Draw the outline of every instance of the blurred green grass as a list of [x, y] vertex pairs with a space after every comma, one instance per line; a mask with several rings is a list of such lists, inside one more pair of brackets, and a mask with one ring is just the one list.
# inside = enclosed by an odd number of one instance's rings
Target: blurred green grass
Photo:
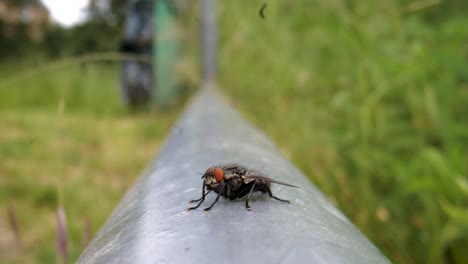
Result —
[[[55, 263], [56, 210], [59, 205], [65, 207], [68, 223], [70, 260], [75, 261], [83, 249], [83, 238], [86, 221], [91, 225], [91, 238], [98, 230], [126, 191], [156, 152], [176, 118], [179, 108], [163, 112], [157, 110], [128, 112], [119, 97], [119, 68], [116, 63], [93, 64], [82, 64], [29, 76], [25, 78], [15, 78], [11, 83], [12, 76], [21, 76], [21, 69], [14, 73], [13, 68], [22, 68], [13, 62], [1, 66], [10, 68], [0, 72], [0, 107], [0, 232], [4, 238], [0, 241], [0, 263]], [[14, 208], [23, 246], [23, 252], [14, 247], [12, 231], [8, 224], [7, 207]]]
[[[225, 1], [219, 4], [220, 85], [244, 114], [278, 143], [283, 152], [315, 182], [385, 254], [398, 263], [467, 263], [468, 257], [465, 248], [468, 243], [468, 32], [468, 6], [460, 1], [437, 2], [425, 9], [408, 11], [409, 1]], [[261, 19], [258, 12], [263, 2], [267, 3], [265, 19]]]

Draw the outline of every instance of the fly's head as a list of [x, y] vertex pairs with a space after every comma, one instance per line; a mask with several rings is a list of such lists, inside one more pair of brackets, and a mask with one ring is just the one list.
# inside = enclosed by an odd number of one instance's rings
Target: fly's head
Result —
[[203, 174], [202, 179], [204, 178], [204, 182], [206, 186], [210, 189], [215, 189], [219, 184], [223, 182], [225, 178], [225, 174], [224, 170], [218, 167], [209, 167], [206, 172]]

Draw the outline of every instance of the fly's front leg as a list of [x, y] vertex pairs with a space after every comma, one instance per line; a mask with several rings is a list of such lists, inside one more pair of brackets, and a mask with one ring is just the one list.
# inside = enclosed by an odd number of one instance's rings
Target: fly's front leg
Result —
[[246, 207], [248, 211], [251, 211], [252, 209], [249, 205], [248, 203], [252, 193], [253, 193], [254, 188], [256, 184], [256, 182], [254, 182], [251, 188], [247, 198], [246, 201]]
[[214, 205], [215, 204], [216, 204], [220, 197], [223, 192], [224, 194], [226, 184], [224, 184], [220, 189], [220, 191], [219, 191], [217, 196], [215, 200], [209, 207], [204, 209], [204, 212], [208, 212]]
[[[199, 202], [196, 206], [192, 207], [191, 207], [187, 209], [188, 211], [193, 210], [197, 208], [202, 204], [205, 199], [206, 194], [205, 193], [205, 184], [203, 181], [202, 192], [202, 197], [199, 199], [190, 201], [190, 203], [199, 201]], [[210, 191], [212, 190], [208, 191], [208, 194]]]
[[[204, 199], [203, 195], [201, 198], [189, 201], [189, 203], [193, 203], [201, 201], [203, 199]], [[207, 192], [206, 192], [205, 196], [206, 196], [212, 191], [210, 190]]]
[[290, 203], [290, 202], [289, 200], [281, 199], [277, 197], [273, 196], [271, 191], [269, 187], [268, 189], [268, 192], [270, 197], [282, 202]]

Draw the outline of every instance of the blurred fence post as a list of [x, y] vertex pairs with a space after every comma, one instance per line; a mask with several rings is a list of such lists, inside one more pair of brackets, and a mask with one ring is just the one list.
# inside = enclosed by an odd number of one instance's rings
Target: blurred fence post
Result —
[[176, 6], [172, 1], [164, 0], [154, 0], [154, 16], [153, 14], [154, 26], [153, 55], [154, 61], [153, 68], [155, 79], [155, 87], [153, 97], [154, 102], [159, 106], [166, 107], [172, 104], [177, 94], [177, 75], [175, 69], [175, 67], [179, 53], [179, 38], [176, 17]]
[[[144, 55], [149, 56], [153, 55], [152, 46], [153, 36], [154, 34], [152, 24], [152, 4], [151, 0], [135, 0], [128, 4], [125, 22], [123, 32], [123, 37], [120, 46], [120, 52], [140, 56]], [[121, 83], [120, 83], [123, 100], [129, 106], [134, 107], [149, 102], [154, 91], [154, 84], [153, 65], [139, 61], [126, 59], [122, 62], [121, 75]]]

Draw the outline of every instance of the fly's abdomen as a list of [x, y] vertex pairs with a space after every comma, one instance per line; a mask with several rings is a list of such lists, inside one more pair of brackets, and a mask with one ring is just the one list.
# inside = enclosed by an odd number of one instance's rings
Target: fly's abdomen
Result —
[[256, 181], [256, 185], [254, 191], [258, 191], [264, 193], [268, 192], [270, 189], [270, 183], [268, 181], [264, 180], [257, 179]]

